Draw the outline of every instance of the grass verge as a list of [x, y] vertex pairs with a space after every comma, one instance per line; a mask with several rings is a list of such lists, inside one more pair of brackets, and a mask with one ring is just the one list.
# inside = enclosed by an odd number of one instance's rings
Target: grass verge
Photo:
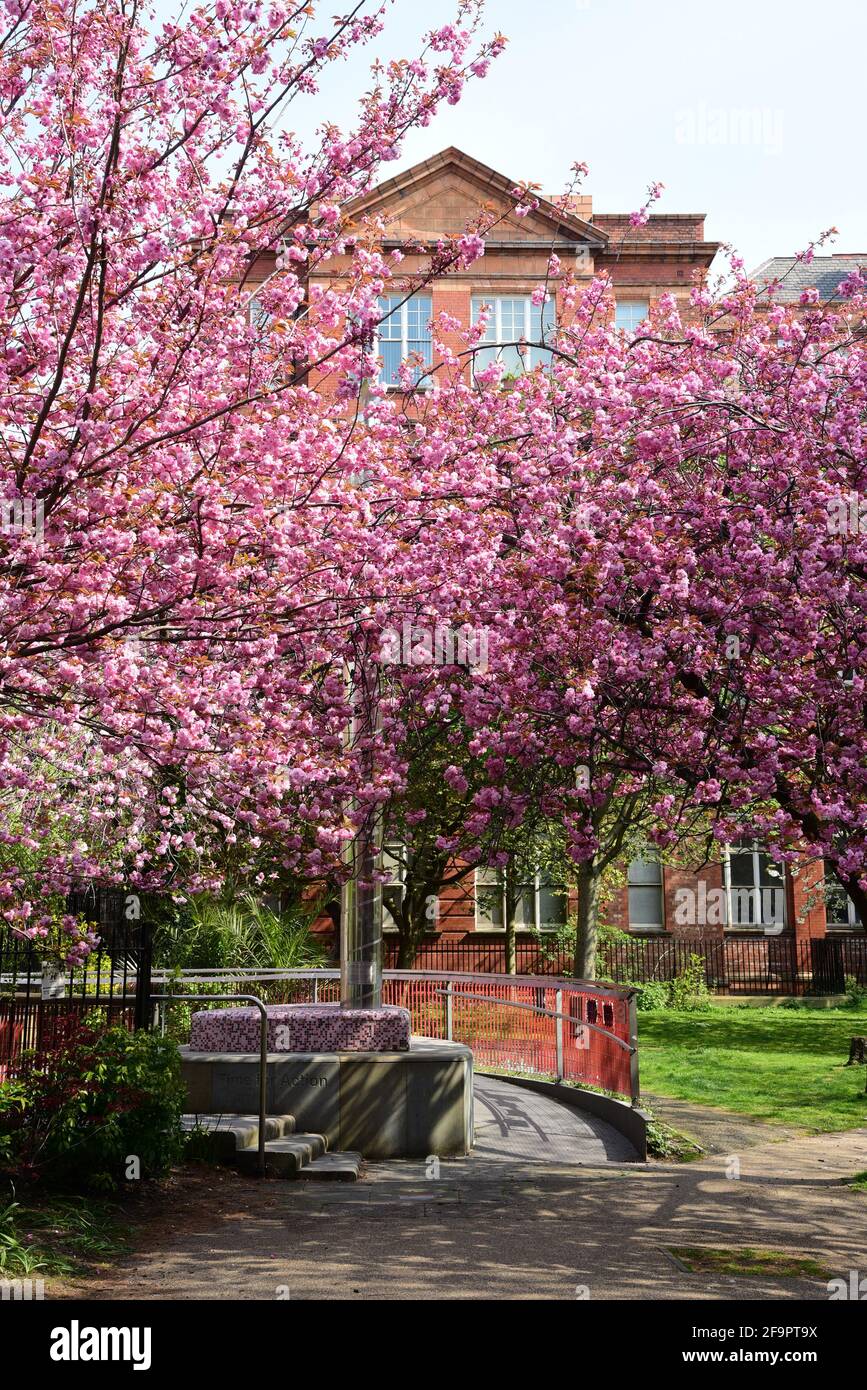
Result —
[[639, 1014], [639, 1052], [642, 1088], [653, 1094], [673, 1097], [815, 1132], [839, 1131], [867, 1124], [867, 1099], [864, 1066], [846, 1066], [850, 1036], [867, 1033], [867, 1009], [820, 1010], [734, 1007], [703, 1012], [656, 1011]]
[[666, 1248], [690, 1273], [735, 1276], [763, 1276], [809, 1278], [827, 1281], [833, 1278], [832, 1272], [813, 1257], [791, 1255], [787, 1252], [755, 1248], [730, 1249], [709, 1247], [673, 1246]]

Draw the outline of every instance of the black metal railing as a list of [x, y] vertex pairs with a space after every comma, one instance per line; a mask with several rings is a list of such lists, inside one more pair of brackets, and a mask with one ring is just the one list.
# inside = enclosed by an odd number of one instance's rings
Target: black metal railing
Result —
[[[635, 937], [601, 945], [598, 961], [598, 977], [619, 983], [641, 985], [654, 980], [669, 981], [689, 967], [694, 957], [700, 957], [708, 990], [715, 993], [804, 995], [843, 993], [848, 976], [867, 986], [867, 935], [863, 932], [797, 941], [793, 936], [725, 937], [715, 941], [666, 935]], [[468, 971], [474, 973], [506, 973], [506, 953], [504, 940], [470, 936], [458, 941], [437, 937], [424, 942], [411, 965], [412, 970]], [[568, 948], [542, 940], [517, 940], [516, 949], [516, 974], [568, 977], [573, 973], [573, 954]], [[387, 936], [384, 942], [384, 967], [398, 967], [398, 944]]]
[[68, 913], [84, 917], [99, 939], [97, 946], [80, 964], [70, 964], [65, 959], [72, 941], [56, 928], [48, 937], [28, 940], [4, 924], [0, 929], [0, 1080], [24, 1057], [35, 1056], [58, 1047], [83, 1017], [98, 1015], [108, 1025], [118, 1023], [131, 1029], [146, 1027], [149, 1019], [150, 974], [152, 950], [151, 929], [142, 919], [139, 898], [117, 890], [90, 889], [70, 895], [66, 904]]
[[[491, 938], [475, 932], [462, 939], [432, 938], [423, 943], [409, 967], [414, 970], [439, 970], [476, 973], [507, 973], [506, 947], [502, 936]], [[573, 954], [571, 950], [554, 942], [548, 943], [543, 939], [519, 939], [515, 946], [515, 973], [560, 976], [573, 973]], [[399, 969], [399, 946], [396, 937], [386, 935], [383, 940], [383, 966], [388, 969]]]
[[696, 957], [701, 963], [706, 985], [712, 993], [743, 995], [842, 995], [849, 977], [867, 986], [867, 936], [862, 934], [798, 940], [792, 937], [766, 935], [748, 938], [727, 937], [716, 941], [666, 936], [640, 937], [605, 945], [599, 973], [621, 983], [644, 984], [655, 980], [668, 982], [691, 966]]

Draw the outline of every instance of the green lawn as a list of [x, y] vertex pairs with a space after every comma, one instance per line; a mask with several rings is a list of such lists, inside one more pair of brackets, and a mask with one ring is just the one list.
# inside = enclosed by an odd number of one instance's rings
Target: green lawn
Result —
[[709, 1013], [663, 1011], [639, 1013], [639, 1052], [642, 1089], [652, 1094], [698, 1102], [784, 1125], [803, 1127], [813, 1131], [833, 1131], [867, 1125], [867, 1068], [861, 1065], [846, 1067], [850, 1036], [867, 1034], [867, 1011], [763, 1008], [713, 1008]]

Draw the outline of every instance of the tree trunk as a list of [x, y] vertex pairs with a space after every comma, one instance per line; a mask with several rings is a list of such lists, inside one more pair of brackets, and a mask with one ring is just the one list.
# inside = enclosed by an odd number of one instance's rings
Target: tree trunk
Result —
[[860, 886], [857, 875], [842, 876], [838, 872], [838, 876], [854, 905], [862, 923], [867, 924], [867, 892]]
[[578, 865], [578, 900], [574, 971], [576, 978], [591, 980], [595, 978], [600, 890], [600, 875], [595, 858]]
[[867, 1063], [867, 1036], [853, 1036], [850, 1040], [849, 1058], [846, 1065], [852, 1065], [856, 1063]]
[[418, 944], [413, 919], [412, 906], [408, 894], [404, 894], [402, 900], [392, 900], [389, 907], [397, 928], [397, 969], [412, 969], [417, 952]]
[[417, 952], [416, 944], [411, 935], [400, 930], [398, 934], [398, 946], [397, 969], [411, 969], [414, 963]]
[[419, 950], [427, 934], [436, 928], [437, 916], [431, 912], [431, 905], [438, 906], [439, 894], [445, 865], [436, 862], [427, 878], [418, 877], [406, 885], [402, 901], [397, 912], [391, 910], [398, 927], [398, 969], [410, 969], [414, 964]]

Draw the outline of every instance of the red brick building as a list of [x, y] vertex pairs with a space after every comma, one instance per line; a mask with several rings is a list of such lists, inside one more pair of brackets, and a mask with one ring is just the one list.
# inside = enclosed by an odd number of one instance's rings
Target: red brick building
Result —
[[[563, 274], [569, 271], [588, 283], [604, 270], [612, 282], [615, 323], [629, 333], [636, 330], [653, 302], [666, 292], [676, 297], [684, 317], [689, 318], [688, 294], [696, 278], [708, 270], [720, 244], [705, 239], [703, 213], [652, 214], [644, 226], [632, 227], [628, 214], [596, 212], [589, 194], [573, 198], [564, 212], [543, 196], [528, 216], [514, 213], [513, 180], [452, 147], [386, 181], [350, 204], [347, 211], [357, 220], [374, 216], [384, 222], [384, 248], [398, 248], [413, 240], [426, 249], [443, 237], [463, 233], [484, 207], [498, 218], [481, 258], [468, 268], [434, 282], [404, 305], [399, 294], [382, 306], [395, 309], [381, 325], [377, 343], [384, 384], [394, 387], [399, 363], [413, 353], [434, 368], [431, 319], [445, 311], [465, 326], [475, 322], [482, 305], [489, 306], [489, 320], [480, 363], [500, 354], [510, 370], [521, 371], [544, 360], [544, 349], [506, 347], [523, 337], [539, 342], [539, 309], [531, 322], [531, 292], [546, 278], [550, 253], [557, 253]], [[718, 862], [689, 871], [641, 859], [623, 868], [622, 885], [610, 892], [602, 919], [637, 935], [713, 940], [736, 937], [805, 939], [864, 930], [844, 892], [826, 886], [821, 865], [809, 864], [794, 873], [781, 873], [757, 845], [728, 849]], [[482, 869], [443, 891], [431, 933], [442, 945], [463, 943], [460, 963], [469, 967], [504, 937], [502, 887], [496, 873]], [[565, 924], [570, 907], [567, 887], [537, 879], [522, 891], [520, 928], [528, 942]], [[344, 268], [335, 260], [311, 275], [311, 285], [339, 282]], [[424, 268], [425, 249], [401, 262], [402, 276]], [[556, 312], [557, 276], [549, 280], [552, 316]], [[401, 893], [400, 872], [395, 867], [389, 892]], [[760, 270], [778, 274], [777, 262], [768, 262]], [[322, 929], [334, 929], [330, 919], [322, 919]], [[850, 265], [832, 267], [845, 273]]]
[[[395, 369], [401, 358], [415, 351], [433, 366], [430, 318], [445, 311], [465, 326], [475, 322], [482, 304], [492, 307], [485, 342], [493, 353], [498, 343], [539, 337], [539, 310], [531, 313], [530, 294], [546, 278], [549, 259], [553, 251], [561, 261], [561, 272], [548, 280], [551, 319], [557, 311], [557, 281], [567, 272], [588, 283], [604, 271], [611, 277], [616, 301], [615, 322], [628, 331], [638, 326], [652, 302], [665, 292], [674, 294], [685, 316], [689, 314], [688, 297], [696, 273], [708, 269], [720, 244], [704, 239], [704, 214], [657, 214], [642, 227], [630, 227], [628, 213], [595, 214], [589, 194], [571, 198], [568, 212], [557, 208], [551, 200], [539, 196], [538, 207], [522, 218], [513, 212], [515, 181], [451, 147], [383, 183], [348, 205], [347, 212], [357, 220], [375, 216], [385, 222], [384, 248], [402, 248], [410, 240], [433, 247], [441, 236], [461, 235], [484, 209], [497, 219], [481, 258], [466, 270], [455, 272], [432, 284], [382, 324], [378, 342], [386, 384], [393, 384]], [[311, 274], [311, 287], [341, 281], [344, 268], [337, 258]], [[521, 358], [513, 348], [502, 353], [509, 367], [533, 366], [545, 354], [531, 350]], [[400, 273], [410, 275], [424, 267], [425, 252], [405, 256]]]

